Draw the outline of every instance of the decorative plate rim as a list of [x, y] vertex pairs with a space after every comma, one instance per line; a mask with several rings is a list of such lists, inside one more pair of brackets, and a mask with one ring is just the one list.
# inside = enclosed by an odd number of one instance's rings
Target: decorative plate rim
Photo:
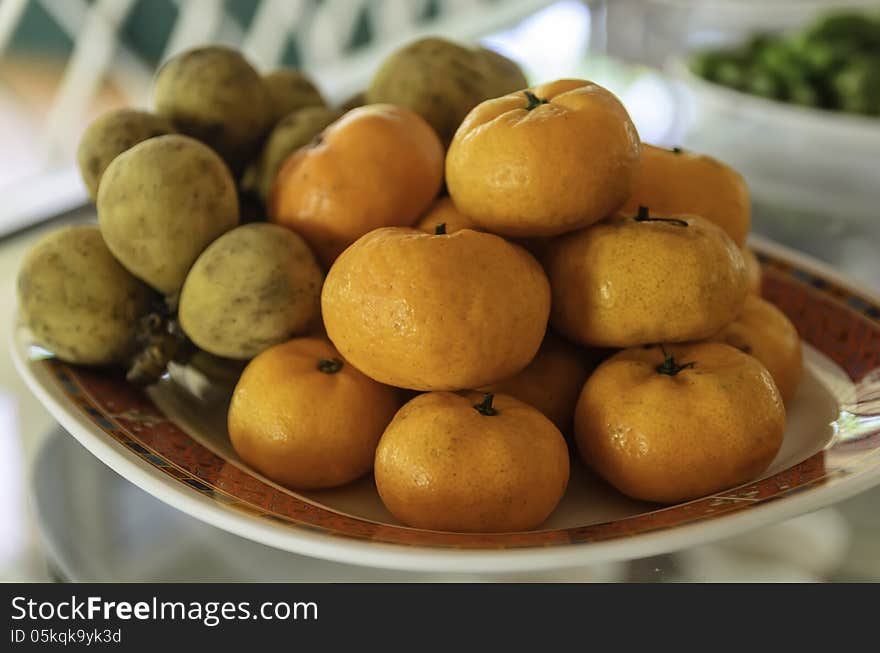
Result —
[[[601, 539], [571, 541], [564, 538], [530, 545], [516, 544], [515, 539], [529, 534], [494, 536], [481, 548], [464, 548], [455, 544], [456, 534], [449, 536], [445, 544], [394, 543], [372, 540], [362, 534], [332, 532], [304, 523], [281, 523], [269, 513], [261, 517], [224, 504], [213, 496], [215, 488], [208, 494], [169, 475], [111, 435], [104, 427], [95, 427], [101, 411], [93, 410], [91, 419], [83, 410], [71, 411], [70, 395], [53, 379], [48, 365], [35, 365], [25, 358], [17, 329], [13, 330], [11, 346], [14, 362], [28, 386], [58, 422], [96, 457], [133, 483], [172, 506], [199, 519], [249, 539], [292, 552], [352, 564], [415, 571], [460, 572], [502, 572], [572, 567], [592, 563], [647, 556], [715, 540], [821, 507], [853, 495], [880, 483], [880, 447], [866, 454], [876, 459], [869, 468], [852, 472], [844, 481], [815, 485], [816, 478], [787, 493], [782, 491], [758, 504], [736, 496], [767, 479], [685, 505], [712, 500], [740, 505], [692, 521]], [[814, 259], [761, 238], [750, 240], [758, 252], [833, 285], [877, 311], [880, 299], [870, 290]], [[538, 533], [560, 534], [581, 529], [556, 529]], [[880, 324], [880, 318], [862, 317], [873, 325]], [[837, 304], [858, 312], [826, 292]], [[820, 453], [780, 474], [812, 461]], [[406, 527], [387, 526], [392, 529], [414, 532]], [[505, 547], [505, 539], [513, 540], [512, 548]], [[653, 515], [669, 509], [660, 509], [642, 515]], [[57, 362], [48, 364], [67, 367]]]

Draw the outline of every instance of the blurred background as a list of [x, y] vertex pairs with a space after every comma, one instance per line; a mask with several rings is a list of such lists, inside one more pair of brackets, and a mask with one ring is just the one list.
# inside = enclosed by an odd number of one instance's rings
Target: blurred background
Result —
[[[880, 2], [833, 0], [79, 0], [0, 0], [0, 296], [5, 342], [12, 327], [15, 270], [28, 246], [51, 224], [94, 218], [73, 157], [82, 131], [95, 116], [116, 106], [150, 107], [153, 72], [166, 58], [201, 43], [220, 42], [239, 47], [261, 72], [281, 65], [301, 67], [314, 79], [330, 103], [340, 103], [363, 88], [381, 60], [400, 45], [430, 33], [490, 47], [519, 62], [533, 84], [565, 76], [593, 79], [619, 94], [645, 142], [704, 151], [734, 166], [747, 178], [754, 199], [754, 232], [823, 260], [880, 294]], [[58, 429], [15, 374], [6, 346], [0, 355], [0, 580], [147, 580], [204, 579], [405, 580], [401, 575], [320, 563], [265, 549], [202, 525], [160, 504], [107, 469]], [[668, 556], [570, 572], [553, 580], [880, 580], [880, 518], [872, 506], [880, 497], [875, 491], [829, 509], [732, 540]]]

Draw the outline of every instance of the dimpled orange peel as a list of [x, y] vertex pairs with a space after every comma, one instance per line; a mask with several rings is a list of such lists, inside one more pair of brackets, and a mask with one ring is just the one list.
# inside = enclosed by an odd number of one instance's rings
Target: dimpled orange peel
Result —
[[345, 358], [370, 377], [387, 384], [415, 390], [454, 390], [480, 387], [509, 377], [523, 369], [534, 357], [544, 336], [550, 305], [549, 284], [541, 266], [527, 251], [497, 236], [467, 229], [446, 235], [441, 226], [434, 235], [412, 229], [384, 227], [360, 238], [337, 259], [327, 276], [322, 293], [322, 311], [327, 334]]
[[347, 363], [326, 339], [308, 337], [294, 339], [266, 350], [251, 361], [242, 374], [234, 391], [228, 415], [228, 427], [231, 443], [242, 460], [276, 482], [291, 488], [322, 488], [339, 486], [355, 480], [371, 470], [378, 439], [401, 404], [398, 390], [373, 381]]
[[565, 491], [569, 476], [569, 457], [566, 443], [557, 428], [535, 408], [509, 396], [474, 393], [431, 392], [417, 396], [402, 407], [383, 434], [376, 452], [375, 471], [376, 485], [383, 502], [396, 518], [410, 526], [437, 530], [491, 532], [527, 530], [538, 527], [552, 513]]
[[575, 413], [576, 442], [583, 461], [611, 484], [632, 498], [661, 503], [675, 503], [701, 497], [753, 480], [766, 469], [781, 447], [785, 423], [783, 401], [768, 371], [754, 358], [730, 346], [717, 343], [700, 343], [692, 345], [640, 347], [623, 350], [600, 365], [584, 386]]
[[459, 210], [488, 231], [512, 237], [554, 236], [589, 225], [613, 213], [620, 208], [632, 192], [640, 154], [640, 144], [637, 132], [624, 107], [614, 95], [599, 85], [583, 80], [564, 79], [483, 102], [470, 112], [455, 134], [446, 157], [446, 181], [449, 192]]
[[797, 330], [784, 313], [772, 304], [754, 295], [749, 295], [738, 317], [711, 339], [728, 344], [758, 359], [770, 372], [784, 401], [789, 401], [795, 395], [803, 370], [803, 359], [801, 342]]
[[591, 227], [562, 237], [551, 244], [543, 260], [553, 291], [552, 325], [564, 336], [582, 344], [604, 347], [626, 347], [659, 342], [681, 342], [709, 338], [734, 319], [742, 306], [748, 288], [741, 251], [719, 227], [697, 216], [679, 215], [656, 215], [643, 206], [636, 215], [620, 214]]
[[548, 333], [537, 354], [530, 364], [518, 374], [481, 389], [481, 391], [510, 395], [538, 409], [556, 425], [564, 435], [570, 434], [575, 406], [581, 389], [592, 366], [588, 360], [589, 356], [575, 346], [552, 334]]
[[327, 267], [349, 245], [363, 235], [381, 226], [411, 226], [434, 200], [442, 184], [444, 150], [436, 134], [422, 118], [404, 107], [383, 104], [359, 107], [350, 111], [323, 131], [311, 144], [296, 151], [287, 158], [276, 176], [268, 200], [268, 213], [272, 221], [292, 229], [304, 237]]
[[658, 213], [698, 215], [718, 225], [740, 246], [744, 245], [751, 223], [751, 206], [748, 188], [744, 180], [735, 170], [711, 157], [691, 152], [679, 148], [667, 149], [642, 143], [642, 155], [634, 190], [622, 210], [626, 212], [635, 212], [640, 205], [648, 206]]
[[445, 225], [446, 233], [453, 233], [462, 229], [482, 230], [469, 218], [459, 211], [450, 197], [446, 196], [437, 200], [422, 217], [414, 227], [429, 233], [433, 233], [439, 223]]
[[761, 266], [754, 252], [749, 247], [742, 247], [742, 253], [745, 264], [748, 282], [749, 292], [760, 297], [762, 289], [762, 273]]

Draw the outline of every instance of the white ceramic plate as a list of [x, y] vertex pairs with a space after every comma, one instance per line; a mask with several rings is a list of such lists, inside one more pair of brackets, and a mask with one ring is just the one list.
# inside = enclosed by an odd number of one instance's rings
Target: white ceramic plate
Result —
[[[509, 573], [498, 575], [411, 572], [349, 565], [298, 555], [256, 543], [193, 518], [173, 508], [125, 480], [84, 449], [75, 439], [59, 428], [43, 440], [31, 470], [32, 506], [41, 541], [56, 572], [68, 582], [497, 582], [520, 581], [610, 582], [632, 577], [626, 563], [608, 563], [534, 574]], [[722, 568], [730, 568], [739, 560], [735, 550], [723, 556]], [[656, 574], [645, 571], [645, 580], [656, 580]]]
[[789, 409], [783, 450], [761, 479], [741, 487], [683, 504], [662, 508], [625, 499], [575, 463], [569, 490], [556, 512], [538, 531], [500, 534], [439, 533], [400, 526], [381, 505], [370, 478], [339, 490], [296, 493], [273, 484], [240, 462], [229, 445], [224, 426], [228, 390], [205, 382], [193, 370], [183, 369], [145, 394], [125, 383], [116, 372], [78, 368], [47, 358], [32, 346], [27, 330], [16, 328], [12, 344], [16, 365], [30, 387], [58, 421], [92, 453], [124, 477], [161, 500], [212, 525], [275, 548], [340, 562], [413, 571], [467, 574], [539, 571], [649, 556], [722, 538], [832, 504], [880, 483], [880, 302], [819, 264], [769, 243], [755, 242], [764, 267], [764, 294], [790, 316], [806, 342], [806, 375]]

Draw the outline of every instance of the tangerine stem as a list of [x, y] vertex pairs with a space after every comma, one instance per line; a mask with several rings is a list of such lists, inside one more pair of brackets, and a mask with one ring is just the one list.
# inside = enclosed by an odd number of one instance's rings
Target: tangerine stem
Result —
[[494, 393], [485, 393], [482, 402], [473, 406], [480, 413], [487, 416], [494, 416], [498, 414], [498, 412], [492, 405], [494, 397]]
[[691, 362], [679, 365], [675, 361], [674, 356], [668, 353], [663, 344], [660, 344], [661, 350], [664, 356], [664, 361], [655, 368], [658, 373], [667, 375], [674, 376], [683, 370], [692, 368], [695, 366], [695, 362]]
[[690, 225], [686, 221], [681, 219], [656, 217], [650, 216], [648, 207], [639, 205], [637, 215], [633, 218], [638, 222], [664, 222], [677, 225], [676, 226], [688, 227]]
[[542, 98], [540, 98], [530, 91], [525, 89], [524, 93], [528, 101], [528, 105], [526, 106], [526, 110], [530, 111], [543, 104], [548, 104], [549, 100]]
[[334, 357], [329, 359], [323, 358], [318, 360], [317, 369], [321, 372], [327, 374], [334, 374], [341, 370], [343, 366], [343, 362], [339, 359]]

